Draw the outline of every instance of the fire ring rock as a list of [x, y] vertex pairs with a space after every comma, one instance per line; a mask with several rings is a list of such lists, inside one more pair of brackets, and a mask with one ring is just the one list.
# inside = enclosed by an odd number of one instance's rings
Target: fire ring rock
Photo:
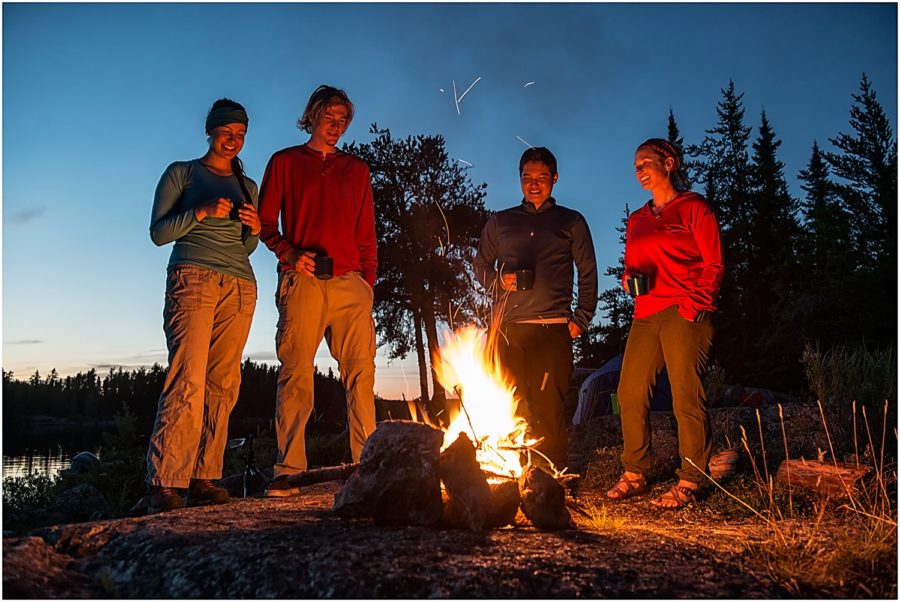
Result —
[[565, 503], [565, 488], [551, 476], [539, 468], [530, 465], [519, 479], [519, 487], [521, 498], [521, 508], [526, 517], [539, 528], [545, 530], [565, 529], [569, 526], [571, 517]]
[[475, 532], [482, 530], [485, 525], [491, 499], [491, 489], [477, 459], [476, 450], [472, 442], [465, 433], [461, 432], [455, 442], [446, 448], [440, 456], [439, 468], [440, 476], [448, 493], [448, 500], [445, 506], [445, 521], [452, 526], [463, 526]]
[[376, 524], [433, 525], [442, 518], [442, 505], [438, 461], [443, 438], [443, 432], [421, 423], [410, 421], [393, 420], [381, 422], [366, 442], [361, 454], [359, 466], [346, 482], [336, 498], [333, 510], [343, 518], [374, 518]]

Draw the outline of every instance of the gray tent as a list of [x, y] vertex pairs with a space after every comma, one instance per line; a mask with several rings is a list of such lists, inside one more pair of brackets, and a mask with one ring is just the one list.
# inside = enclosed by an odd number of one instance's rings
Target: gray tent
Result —
[[[612, 414], [611, 394], [616, 392], [618, 386], [623, 354], [619, 354], [591, 374], [582, 384], [579, 390], [577, 407], [571, 423], [576, 426], [585, 424], [595, 415]], [[665, 369], [658, 375], [651, 400], [651, 411], [672, 411], [671, 389], [667, 373]]]

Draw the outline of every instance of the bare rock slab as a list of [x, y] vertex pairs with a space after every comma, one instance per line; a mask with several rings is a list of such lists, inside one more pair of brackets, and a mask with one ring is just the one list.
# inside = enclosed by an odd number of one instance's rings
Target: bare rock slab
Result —
[[565, 529], [570, 525], [571, 517], [565, 503], [565, 488], [551, 476], [538, 467], [529, 466], [519, 480], [519, 490], [521, 498], [521, 508], [526, 517], [537, 527], [544, 530], [554, 530]]
[[443, 509], [438, 468], [440, 450], [443, 440], [443, 432], [419, 422], [397, 420], [381, 422], [366, 442], [357, 469], [348, 479], [337, 496], [332, 510], [344, 518], [373, 518], [377, 524], [434, 525], [440, 521]]

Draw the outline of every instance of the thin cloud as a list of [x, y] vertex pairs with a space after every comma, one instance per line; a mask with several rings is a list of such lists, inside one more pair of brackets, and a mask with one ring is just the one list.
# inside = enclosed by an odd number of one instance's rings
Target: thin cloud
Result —
[[5, 341], [4, 344], [11, 345], [32, 345], [41, 344], [45, 342], [43, 340], [31, 339], [21, 339], [23, 340], [11, 341]]
[[29, 223], [44, 214], [46, 211], [46, 207], [38, 207], [12, 212], [5, 216], [5, 221], [10, 224], [24, 225]]

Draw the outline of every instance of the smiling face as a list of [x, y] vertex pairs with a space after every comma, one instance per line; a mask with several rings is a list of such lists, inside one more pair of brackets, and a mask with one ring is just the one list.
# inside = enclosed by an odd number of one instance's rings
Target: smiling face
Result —
[[210, 152], [214, 155], [230, 162], [234, 158], [239, 154], [244, 144], [244, 141], [247, 130], [247, 126], [241, 123], [230, 123], [215, 128], [209, 132], [209, 140]]
[[317, 148], [325, 147], [330, 148], [334, 148], [349, 125], [348, 109], [342, 102], [336, 102], [327, 106], [314, 124], [311, 134], [311, 145]]
[[670, 180], [669, 173], [672, 169], [675, 161], [671, 158], [665, 158], [659, 153], [647, 147], [643, 147], [636, 150], [634, 163], [635, 169], [635, 174], [640, 184], [644, 189], [651, 190], [662, 188], [670, 185]]
[[551, 196], [553, 187], [558, 179], [558, 174], [552, 174], [549, 166], [542, 162], [538, 161], [528, 161], [523, 165], [520, 176], [521, 188], [525, 199], [533, 205], [537, 209]]

